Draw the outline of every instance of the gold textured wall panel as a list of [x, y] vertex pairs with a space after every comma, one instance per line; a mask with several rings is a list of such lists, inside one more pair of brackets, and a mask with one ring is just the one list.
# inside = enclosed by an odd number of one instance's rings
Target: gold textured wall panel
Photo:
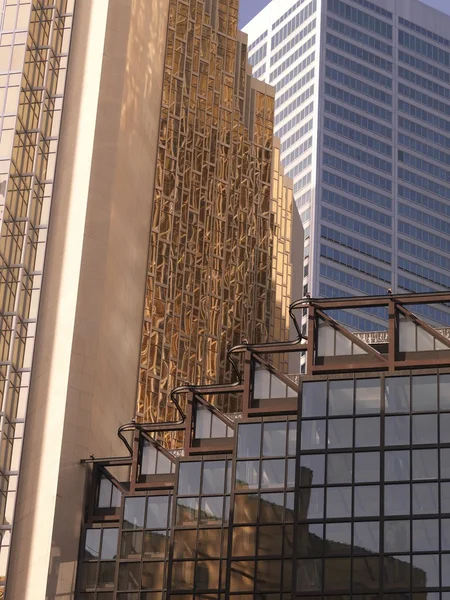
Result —
[[[279, 153], [273, 157], [273, 124], [274, 106], [273, 89], [251, 78], [247, 61], [246, 38], [237, 31], [238, 0], [171, 0], [170, 4], [157, 166], [143, 328], [137, 414], [145, 421], [167, 420], [175, 417], [169, 399], [170, 390], [183, 382], [211, 383], [231, 377], [226, 359], [226, 349], [246, 338], [254, 343], [267, 341], [271, 336], [283, 341], [288, 333], [287, 308], [290, 295], [290, 265], [287, 255], [293, 192], [283, 180], [279, 170]], [[232, 399], [226, 411], [239, 410]]]

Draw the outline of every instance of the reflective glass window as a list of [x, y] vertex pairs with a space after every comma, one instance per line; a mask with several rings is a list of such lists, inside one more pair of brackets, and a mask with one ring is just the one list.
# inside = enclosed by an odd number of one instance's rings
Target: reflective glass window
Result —
[[236, 488], [257, 488], [259, 485], [259, 468], [260, 466], [258, 461], [238, 461], [236, 465]]
[[406, 515], [410, 514], [410, 484], [393, 484], [391, 485], [385, 485], [384, 492], [385, 497], [384, 500], [384, 511], [386, 516]]
[[353, 390], [354, 384], [353, 380], [337, 380], [329, 382], [329, 415], [353, 415]]
[[413, 567], [412, 573], [413, 587], [421, 588], [422, 587], [439, 587], [439, 555], [413, 555], [412, 561]]
[[410, 480], [410, 455], [409, 451], [385, 451], [385, 481], [395, 481]]
[[178, 495], [193, 495], [201, 493], [200, 492], [201, 462], [180, 462], [179, 467]]
[[253, 424], [240, 424], [238, 428], [238, 441], [237, 454], [238, 458], [256, 457], [260, 457], [261, 424], [258, 423]]
[[387, 446], [402, 445], [410, 445], [410, 415], [398, 415], [396, 416], [385, 416], [385, 443]]
[[380, 419], [377, 417], [371, 417], [369, 418], [357, 418], [355, 421], [355, 447], [359, 447], [380, 446]]
[[410, 521], [385, 521], [384, 538], [384, 550], [388, 553], [393, 553], [410, 552]]
[[310, 421], [303, 421], [301, 427], [301, 450], [316, 449], [321, 449], [325, 448], [326, 430], [326, 420], [312, 420]]
[[418, 552], [439, 551], [439, 521], [436, 519], [432, 519], [424, 520], [422, 519], [412, 520], [412, 548], [414, 552]]
[[146, 527], [150, 529], [164, 529], [168, 526], [169, 508], [169, 496], [150, 496], [147, 500], [147, 508]]
[[123, 527], [130, 529], [138, 529], [144, 527], [144, 514], [145, 510], [146, 498], [144, 497], [136, 497], [132, 498], [125, 498], [124, 518], [124, 522]]
[[348, 483], [352, 482], [352, 453], [340, 453], [338, 454], [328, 454], [327, 461], [327, 482], [333, 484]]
[[305, 382], [302, 386], [302, 417], [319, 417], [326, 416], [327, 383], [326, 381], [317, 381], [315, 382]]
[[437, 450], [412, 450], [413, 475], [413, 479], [434, 479], [438, 477], [438, 455]]
[[348, 448], [353, 446], [353, 419], [328, 419], [328, 448]]
[[410, 377], [393, 377], [385, 379], [385, 387], [386, 391], [385, 400], [385, 410], [390, 413], [394, 412], [405, 413], [410, 413]]
[[285, 473], [286, 463], [284, 459], [274, 459], [270, 460], [262, 460], [261, 465], [261, 488], [276, 487], [283, 487], [285, 483]]
[[355, 387], [355, 414], [378, 414], [380, 411], [380, 379], [365, 379], [363, 380], [356, 380]]
[[302, 520], [311, 520], [323, 518], [324, 512], [324, 492], [323, 488], [302, 488], [299, 492], [299, 518]]
[[347, 518], [351, 517], [352, 505], [352, 496], [350, 487], [339, 487], [337, 488], [328, 488], [326, 498], [327, 503], [326, 514], [327, 518]]
[[379, 535], [380, 525], [378, 521], [364, 521], [362, 522], [355, 522], [353, 526], [354, 527], [353, 536], [354, 554], [377, 553], [379, 552]]
[[284, 513], [284, 493], [262, 493], [260, 497], [260, 506], [259, 521], [262, 523], [277, 523], [283, 521]]
[[355, 483], [375, 482], [374, 483], [379, 482], [380, 474], [380, 456], [379, 452], [356, 452], [354, 458], [355, 462], [354, 467], [354, 479]]
[[412, 415], [412, 444], [436, 444], [438, 437], [438, 429], [437, 414], [432, 415]]
[[325, 553], [329, 555], [334, 555], [350, 554], [351, 550], [351, 522], [335, 522], [325, 524]]
[[269, 422], [263, 424], [263, 449], [262, 447], [263, 456], [285, 456], [286, 452], [286, 433], [287, 423], [285, 422]]
[[255, 494], [236, 494], [234, 500], [234, 522], [239, 523], [256, 522], [258, 510], [258, 496]]
[[354, 517], [372, 517], [380, 515], [380, 497], [379, 499], [380, 490], [379, 486], [355, 486], [354, 491]]
[[300, 477], [299, 475], [300, 485], [304, 486], [313, 485], [323, 485], [324, 481], [325, 465], [325, 454], [309, 454], [300, 456]]

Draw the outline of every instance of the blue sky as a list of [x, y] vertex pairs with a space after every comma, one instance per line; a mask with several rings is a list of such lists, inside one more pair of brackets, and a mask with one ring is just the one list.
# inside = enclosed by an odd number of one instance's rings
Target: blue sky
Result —
[[[240, 28], [244, 27], [258, 12], [268, 4], [270, 0], [240, 0], [239, 23]], [[450, 0], [423, 0], [426, 4], [450, 14]]]

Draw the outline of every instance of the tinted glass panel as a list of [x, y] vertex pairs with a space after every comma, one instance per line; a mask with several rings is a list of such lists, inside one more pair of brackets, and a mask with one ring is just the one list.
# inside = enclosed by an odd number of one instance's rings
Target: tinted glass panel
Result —
[[352, 483], [352, 454], [348, 453], [343, 454], [328, 454], [328, 458], [327, 479], [328, 483]]
[[385, 523], [384, 544], [385, 552], [390, 553], [409, 552], [410, 548], [410, 525], [409, 521], [386, 521]]
[[365, 521], [363, 522], [355, 522], [354, 527], [353, 542], [354, 546], [353, 550], [354, 554], [377, 553], [379, 552], [379, 534], [380, 526], [379, 522], [369, 522]]
[[300, 456], [300, 473], [299, 475], [300, 485], [321, 485], [324, 483], [325, 463], [325, 454], [310, 454]]
[[325, 448], [326, 432], [326, 420], [313, 420], [311, 421], [303, 421], [301, 428], [301, 449], [305, 450], [310, 449], [321, 449]]
[[354, 383], [353, 380], [344, 380], [340, 381], [329, 381], [329, 415], [353, 415], [353, 387]]
[[203, 464], [203, 471], [202, 494], [218, 494], [223, 493], [224, 489], [225, 475], [225, 461], [205, 461]]
[[410, 455], [408, 451], [385, 451], [385, 481], [393, 481], [410, 480]]
[[433, 479], [438, 477], [438, 455], [437, 450], [428, 450], [412, 450], [413, 472], [413, 479]]
[[357, 380], [355, 390], [355, 414], [367, 414], [374, 413], [376, 414], [380, 412], [380, 379], [368, 379], [366, 380]]
[[144, 497], [137, 497], [133, 498], [125, 498], [124, 518], [124, 522], [123, 527], [129, 529], [144, 528], [144, 517], [146, 498]]
[[264, 423], [263, 428], [263, 456], [285, 456], [286, 452], [286, 432], [287, 422], [281, 422], [279, 423]]
[[437, 376], [413, 376], [412, 381], [412, 407], [413, 411], [437, 411]]
[[166, 528], [168, 524], [169, 508], [169, 496], [150, 496], [147, 500], [147, 509], [146, 528], [153, 529]]
[[354, 480], [356, 483], [371, 482], [377, 483], [379, 481], [380, 473], [380, 456], [379, 452], [359, 452], [355, 453]]
[[428, 444], [437, 443], [437, 415], [412, 415], [412, 444]]
[[380, 490], [379, 486], [356, 486], [354, 490], [354, 517], [369, 517], [378, 516], [380, 512], [379, 505], [379, 498]]
[[426, 514], [432, 514], [437, 513], [439, 508], [438, 501], [438, 483], [423, 483], [421, 484], [413, 484], [412, 490], [413, 496], [413, 512], [415, 515]]
[[386, 412], [410, 412], [410, 381], [409, 377], [395, 377], [390, 378], [386, 378], [385, 382], [386, 390], [386, 398], [385, 402]]
[[179, 465], [179, 474], [178, 495], [194, 495], [200, 493], [200, 486], [201, 462], [181, 462]]
[[374, 418], [359, 418], [355, 420], [355, 446], [358, 447], [380, 446], [380, 419], [376, 417]]
[[387, 446], [404, 445], [409, 445], [410, 441], [410, 415], [405, 415], [403, 416], [387, 416], [385, 419], [385, 443]]
[[341, 487], [339, 488], [328, 488], [326, 497], [327, 501], [327, 518], [348, 518], [351, 516], [352, 500], [350, 487]]
[[237, 455], [239, 458], [256, 457], [260, 456], [261, 424], [241, 424], [238, 428], [238, 440]]
[[302, 417], [321, 417], [326, 415], [327, 381], [318, 381], [316, 382], [304, 382], [302, 388]]
[[386, 485], [384, 489], [385, 497], [385, 515], [389, 516], [402, 515], [408, 515], [410, 512], [410, 484], [394, 484], [392, 485]]
[[330, 419], [328, 422], [328, 446], [331, 448], [351, 448], [353, 445], [353, 419]]
[[236, 465], [236, 488], [257, 488], [259, 485], [259, 461], [239, 461]]

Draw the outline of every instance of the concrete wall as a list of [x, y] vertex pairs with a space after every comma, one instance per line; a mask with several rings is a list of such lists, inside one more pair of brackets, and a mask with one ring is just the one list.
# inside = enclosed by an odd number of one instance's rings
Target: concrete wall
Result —
[[86, 471], [78, 462], [92, 453], [101, 456], [124, 452], [113, 432], [134, 415], [153, 186], [154, 181], [168, 9], [168, 0], [77, 0], [48, 244], [35, 353], [10, 567], [7, 582], [7, 597], [24, 600], [40, 598], [73, 598]]

